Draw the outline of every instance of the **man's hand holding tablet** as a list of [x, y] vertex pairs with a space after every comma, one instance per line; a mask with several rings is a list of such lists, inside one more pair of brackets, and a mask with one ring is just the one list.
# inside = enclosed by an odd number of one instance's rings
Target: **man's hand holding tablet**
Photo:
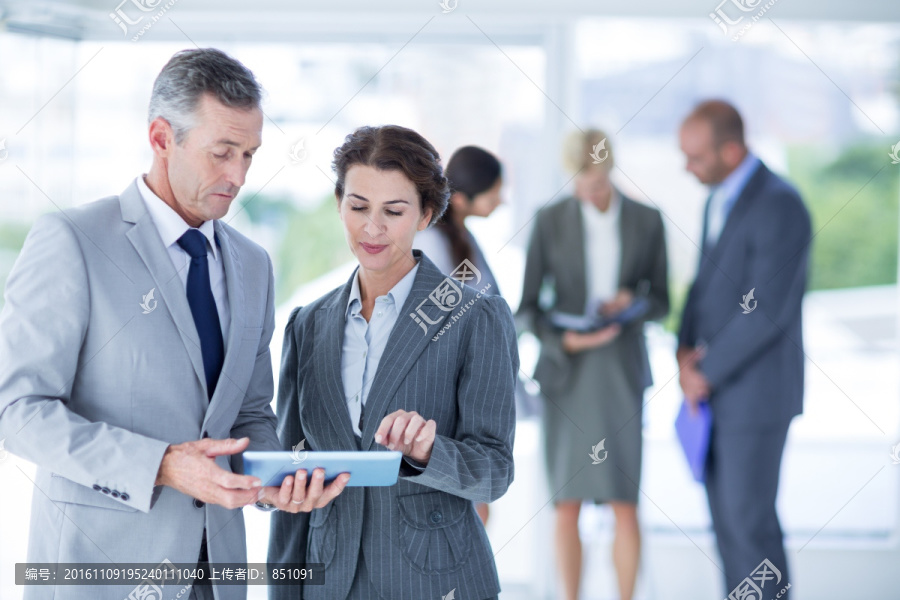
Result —
[[289, 475], [285, 477], [280, 486], [270, 486], [262, 487], [259, 496], [259, 501], [263, 503], [273, 505], [280, 510], [291, 513], [310, 512], [315, 508], [323, 508], [343, 491], [351, 477], [349, 473], [342, 473], [326, 486], [324, 482], [325, 469], [315, 468], [310, 478], [306, 469], [298, 469], [294, 476]]

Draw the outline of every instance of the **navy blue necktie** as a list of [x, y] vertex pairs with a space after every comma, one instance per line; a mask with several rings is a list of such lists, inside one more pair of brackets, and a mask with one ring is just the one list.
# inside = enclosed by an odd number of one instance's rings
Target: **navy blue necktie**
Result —
[[216, 303], [211, 289], [207, 250], [207, 239], [198, 229], [189, 229], [178, 241], [179, 246], [192, 256], [186, 285], [187, 297], [200, 340], [202, 356], [207, 385], [208, 397], [212, 398], [221, 370], [224, 359], [224, 343]]

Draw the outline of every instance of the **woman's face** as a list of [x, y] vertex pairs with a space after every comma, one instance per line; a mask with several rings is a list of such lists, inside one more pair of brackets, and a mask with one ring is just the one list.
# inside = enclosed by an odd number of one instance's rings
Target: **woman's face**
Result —
[[362, 270], [388, 276], [396, 273], [398, 280], [413, 266], [411, 251], [415, 234], [428, 226], [432, 212], [429, 208], [423, 215], [419, 194], [415, 186], [400, 170], [379, 170], [366, 165], [352, 165], [345, 176], [343, 197], [340, 201], [340, 215], [349, 247], [358, 260]]
[[581, 200], [592, 204], [602, 211], [604, 211], [608, 208], [610, 201], [612, 189], [608, 170], [604, 166], [598, 167], [590, 167], [583, 169], [576, 178], [575, 183], [575, 196]]
[[480, 217], [488, 217], [502, 202], [500, 193], [502, 185], [502, 178], [499, 176], [497, 180], [491, 188], [475, 196], [468, 206], [468, 214]]

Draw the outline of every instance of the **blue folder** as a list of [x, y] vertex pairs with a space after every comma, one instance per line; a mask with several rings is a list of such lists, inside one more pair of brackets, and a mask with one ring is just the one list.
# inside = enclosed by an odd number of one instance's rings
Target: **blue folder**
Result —
[[691, 413], [686, 399], [682, 404], [675, 422], [676, 433], [687, 460], [694, 479], [702, 484], [705, 480], [705, 468], [709, 447], [712, 419], [711, 411], [707, 402], [701, 402], [698, 406], [698, 410], [696, 416]]
[[571, 330], [582, 333], [590, 333], [604, 328], [613, 324], [625, 325], [637, 319], [643, 318], [649, 311], [650, 304], [646, 297], [636, 297], [631, 304], [620, 312], [610, 316], [592, 315], [577, 315], [555, 311], [551, 312], [549, 316], [551, 323], [560, 330]]

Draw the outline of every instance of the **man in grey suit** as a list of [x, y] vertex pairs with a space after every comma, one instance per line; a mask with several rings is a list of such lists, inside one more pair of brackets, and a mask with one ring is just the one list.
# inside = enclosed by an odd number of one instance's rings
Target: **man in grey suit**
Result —
[[[303, 486], [262, 487], [258, 478], [241, 475], [240, 452], [246, 449], [280, 449], [271, 404], [273, 386], [269, 345], [274, 326], [272, 265], [265, 251], [220, 220], [241, 187], [262, 135], [261, 91], [250, 70], [217, 49], [182, 51], [171, 59], [155, 81], [149, 109], [149, 138], [153, 151], [153, 167], [119, 195], [40, 218], [31, 231], [9, 278], [0, 323], [0, 435], [9, 450], [36, 464], [28, 561], [42, 563], [148, 563], [247, 562], [242, 507], [258, 500], [290, 512], [309, 510], [340, 492], [339, 487]], [[26, 587], [26, 598], [83, 599], [145, 597], [149, 586], [80, 586]], [[244, 586], [220, 586], [214, 593], [219, 600], [246, 598]], [[182, 585], [156, 585], [156, 598], [188, 597]], [[190, 597], [212, 598], [212, 587], [196, 585]]]
[[717, 544], [723, 560], [726, 590], [750, 590], [754, 584], [773, 597], [789, 580], [782, 533], [775, 506], [783, 450], [791, 419], [802, 411], [804, 357], [801, 328], [801, 306], [806, 284], [811, 218], [795, 188], [767, 169], [745, 146], [742, 119], [733, 106], [720, 100], [703, 102], [685, 119], [680, 132], [680, 143], [687, 160], [687, 170], [712, 189], [704, 220], [701, 256], [698, 271], [686, 301], [679, 336], [678, 355], [681, 387], [690, 406], [708, 400], [713, 420], [705, 483]]

